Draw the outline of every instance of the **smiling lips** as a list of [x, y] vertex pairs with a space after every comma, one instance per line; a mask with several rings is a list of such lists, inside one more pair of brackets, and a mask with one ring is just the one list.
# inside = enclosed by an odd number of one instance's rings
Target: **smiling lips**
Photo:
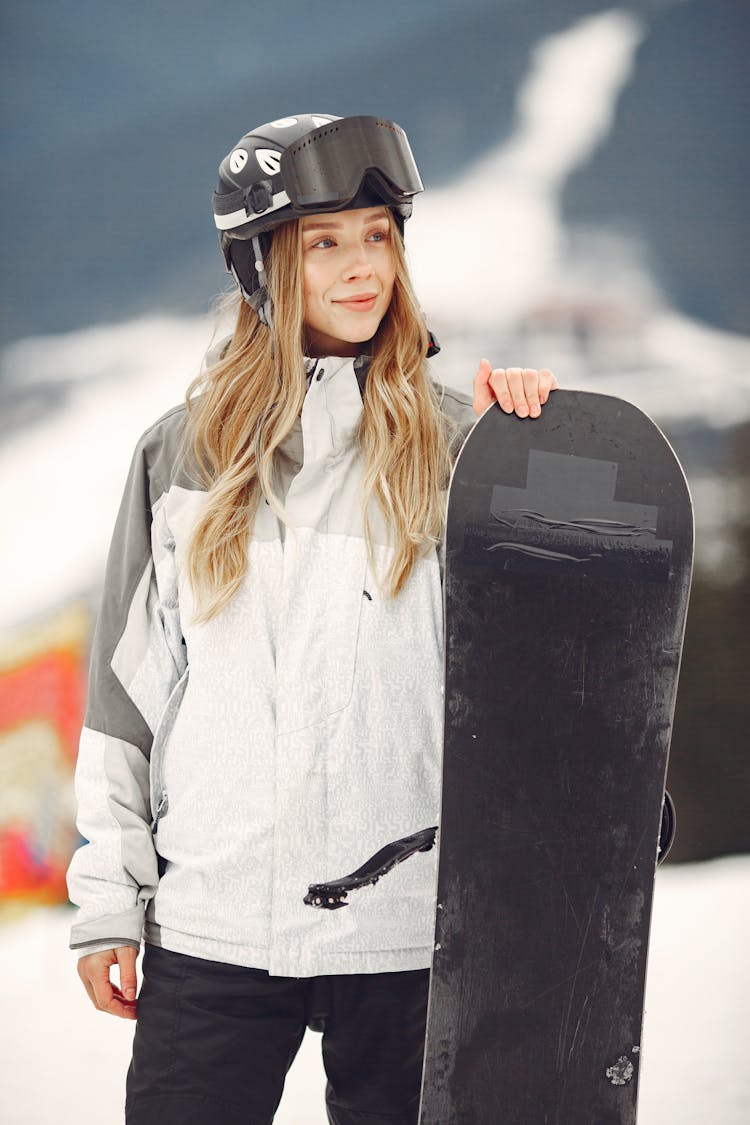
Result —
[[353, 311], [370, 311], [374, 306], [377, 300], [377, 294], [369, 293], [343, 299], [336, 300], [332, 303], [338, 304]]

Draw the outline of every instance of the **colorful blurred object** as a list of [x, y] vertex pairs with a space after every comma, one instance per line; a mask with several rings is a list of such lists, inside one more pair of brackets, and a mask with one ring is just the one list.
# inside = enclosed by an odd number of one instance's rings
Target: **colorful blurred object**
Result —
[[0, 901], [59, 902], [67, 900], [65, 872], [77, 842], [73, 780], [78, 740], [85, 704], [88, 641], [92, 617], [85, 605], [76, 604], [45, 620], [35, 622], [0, 641]]

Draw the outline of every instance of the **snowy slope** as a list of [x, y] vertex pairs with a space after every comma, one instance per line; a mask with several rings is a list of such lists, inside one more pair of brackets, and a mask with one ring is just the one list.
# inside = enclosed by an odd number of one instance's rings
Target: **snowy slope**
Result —
[[[22, 392], [17, 421], [0, 447], [0, 506], [13, 550], [4, 559], [4, 581], [0, 586], [0, 629], [8, 628], [97, 588], [133, 448], [142, 431], [166, 410], [180, 401], [212, 338], [212, 324], [205, 318], [160, 317], [21, 342], [8, 349], [5, 356], [6, 388], [58, 397], [54, 409], [41, 409], [40, 416], [25, 424]], [[563, 386], [612, 394], [629, 399], [656, 418], [666, 429], [697, 417], [707, 426], [727, 426], [750, 417], [750, 341], [690, 321], [666, 309], [648, 319], [639, 342], [641, 361], [637, 369], [613, 364], [606, 373], [575, 345], [574, 337], [526, 336], [523, 340], [497, 339], [488, 328], [457, 337], [442, 336], [443, 350], [434, 367], [446, 384], [468, 390], [480, 358], [487, 353], [494, 364], [552, 366]], [[699, 521], [722, 519], [721, 503], [730, 503], [732, 494], [695, 488]]]
[[[747, 951], [750, 946], [750, 857], [736, 857], [703, 864], [666, 867], [657, 876], [644, 1030], [639, 1125], [706, 1125], [744, 1125], [750, 1118], [750, 1073], [746, 1061], [747, 1033], [746, 1011], [750, 987]], [[0, 1056], [5, 1064], [0, 1119], [3, 1125], [117, 1125], [122, 1122], [123, 1089], [134, 1025], [94, 1011], [86, 996], [66, 945], [72, 910], [61, 908], [38, 910], [0, 928], [0, 954], [4, 968], [3, 1019], [0, 1023]], [[290, 1073], [275, 1125], [325, 1125], [323, 1102], [324, 1077], [317, 1034], [308, 1032]]]

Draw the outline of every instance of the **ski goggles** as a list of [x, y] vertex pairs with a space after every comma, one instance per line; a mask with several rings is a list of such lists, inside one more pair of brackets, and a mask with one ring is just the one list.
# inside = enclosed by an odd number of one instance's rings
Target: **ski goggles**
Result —
[[284, 151], [280, 164], [281, 179], [292, 206], [299, 213], [310, 213], [344, 209], [355, 200], [365, 179], [373, 181], [386, 200], [395, 204], [409, 203], [413, 196], [424, 189], [406, 134], [396, 123], [379, 118], [366, 116], [355, 116], [332, 121], [307, 134]]

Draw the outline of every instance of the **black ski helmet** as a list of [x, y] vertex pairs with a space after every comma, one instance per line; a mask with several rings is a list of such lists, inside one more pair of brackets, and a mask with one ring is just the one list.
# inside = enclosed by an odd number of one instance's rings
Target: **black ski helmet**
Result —
[[272, 323], [264, 266], [273, 230], [283, 223], [310, 213], [330, 212], [384, 204], [392, 210], [401, 231], [412, 210], [412, 198], [424, 188], [405, 133], [396, 123], [381, 118], [360, 116], [342, 118], [324, 114], [302, 114], [263, 124], [241, 138], [219, 165], [219, 183], [212, 197], [214, 218], [228, 271], [234, 275], [246, 300], [255, 308], [264, 323]]

